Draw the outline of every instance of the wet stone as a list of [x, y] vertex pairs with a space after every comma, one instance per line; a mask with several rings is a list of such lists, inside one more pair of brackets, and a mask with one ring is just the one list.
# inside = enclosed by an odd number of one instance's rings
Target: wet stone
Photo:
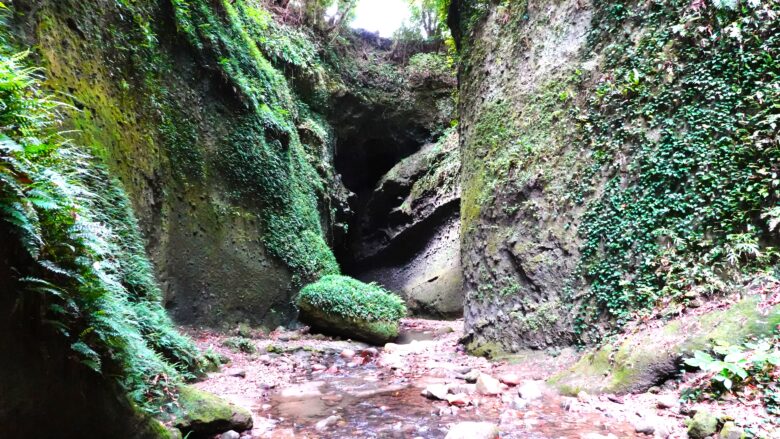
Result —
[[499, 430], [497, 425], [486, 422], [463, 422], [454, 425], [447, 434], [445, 439], [495, 439], [499, 437]]
[[543, 395], [543, 389], [541, 383], [534, 381], [525, 381], [518, 389], [518, 393], [521, 398], [528, 400], [535, 400], [541, 398]]
[[332, 426], [336, 425], [341, 419], [341, 417], [337, 415], [332, 415], [327, 418], [317, 422], [315, 429], [320, 432], [325, 430]]
[[220, 439], [238, 439], [240, 438], [240, 434], [235, 431], [231, 430], [224, 433], [219, 436]]
[[508, 374], [504, 374], [499, 377], [499, 381], [503, 383], [511, 386], [515, 386], [521, 383], [521, 379], [517, 374], [509, 373]]
[[477, 392], [483, 395], [497, 395], [503, 392], [501, 383], [496, 379], [486, 374], [481, 374], [477, 380], [476, 385]]
[[427, 398], [431, 399], [446, 400], [449, 392], [448, 386], [443, 384], [433, 384], [426, 387], [421, 393], [421, 395]]

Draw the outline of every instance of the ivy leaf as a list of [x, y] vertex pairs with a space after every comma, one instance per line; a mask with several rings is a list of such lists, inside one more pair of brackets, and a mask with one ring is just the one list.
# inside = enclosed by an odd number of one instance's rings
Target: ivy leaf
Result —
[[713, 0], [713, 4], [716, 8], [721, 9], [727, 9], [732, 10], [732, 11], [737, 9], [738, 1], [739, 0]]

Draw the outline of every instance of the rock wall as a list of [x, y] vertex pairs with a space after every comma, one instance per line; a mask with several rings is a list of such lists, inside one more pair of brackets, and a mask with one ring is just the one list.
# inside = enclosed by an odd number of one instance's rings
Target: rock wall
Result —
[[[338, 188], [330, 164], [328, 130], [317, 113], [309, 110], [282, 73], [269, 63], [270, 47], [260, 47], [260, 33], [281, 32], [290, 50], [313, 51], [311, 44], [296, 33], [275, 28], [269, 14], [254, 2], [146, 1], [132, 3], [96, 0], [92, 1], [15, 1], [17, 28], [28, 44], [36, 46], [47, 74], [47, 85], [77, 110], [70, 113], [71, 136], [77, 143], [90, 145], [121, 180], [131, 199], [170, 311], [179, 322], [220, 324], [241, 321], [278, 325], [295, 315], [290, 299], [304, 281], [339, 269], [325, 239], [331, 225], [330, 207], [338, 206]], [[311, 63], [301, 68], [301, 76], [315, 87], [322, 86], [311, 78], [316, 67]], [[258, 11], [252, 16], [264, 22], [252, 23], [247, 11]]]
[[353, 250], [357, 263], [357, 277], [367, 281], [375, 281], [402, 295], [411, 311], [418, 315], [450, 318], [463, 316], [463, 283], [460, 260], [460, 223], [459, 219], [460, 191], [459, 179], [460, 163], [457, 135], [453, 130], [437, 142], [426, 145], [419, 151], [399, 163], [383, 176], [368, 200], [357, 226], [357, 237]]
[[414, 152], [451, 117], [453, 111], [451, 71], [443, 86], [434, 74], [416, 75], [397, 59], [387, 41], [357, 33], [327, 43], [311, 29], [284, 25], [261, 0], [222, 1], [172, 0], [132, 2], [22, 0], [14, 3], [16, 30], [27, 45], [35, 46], [46, 71], [47, 85], [74, 108], [68, 114], [69, 135], [79, 144], [90, 145], [121, 181], [131, 199], [170, 312], [178, 322], [217, 325], [245, 322], [273, 327], [295, 318], [292, 298], [304, 283], [341, 270], [330, 248], [341, 244], [350, 217], [349, 192], [340, 181], [363, 183], [361, 172], [379, 164], [374, 180], [402, 158]]
[[[776, 38], [765, 39], [777, 30], [776, 3], [683, 2], [523, 1], [452, 0], [448, 19], [460, 48], [460, 127], [462, 158], [462, 251], [466, 293], [466, 340], [473, 352], [482, 353], [594, 341], [625, 323], [661, 308], [665, 316], [738, 289], [753, 275], [778, 262], [768, 247], [778, 240], [769, 221], [778, 198], [777, 187], [769, 177], [778, 164], [777, 138], [770, 128], [777, 113], [776, 66], [761, 54], [778, 50]], [[746, 245], [754, 250], [745, 253], [734, 249]], [[743, 65], [732, 61], [745, 56]]]
[[[581, 210], [566, 203], [570, 183], [586, 164], [587, 154], [571, 141], [576, 124], [558, 96], [571, 88], [567, 80], [579, 66], [579, 57], [591, 19], [591, 8], [578, 2], [549, 3], [531, 1], [500, 6], [487, 2], [478, 23], [462, 40], [463, 62], [460, 73], [461, 119], [460, 129], [463, 161], [462, 232], [464, 274], [466, 281], [466, 303], [465, 312], [468, 335], [477, 346], [498, 342], [501, 349], [513, 350], [566, 343], [572, 340], [570, 309], [564, 306], [566, 288], [571, 286], [578, 253], [576, 226]], [[465, 7], [463, 13], [478, 14]]]

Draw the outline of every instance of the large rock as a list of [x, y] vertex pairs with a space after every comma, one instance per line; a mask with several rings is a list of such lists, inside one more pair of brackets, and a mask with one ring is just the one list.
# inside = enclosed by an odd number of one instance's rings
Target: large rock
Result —
[[396, 338], [399, 332], [399, 319], [406, 314], [406, 308], [399, 297], [375, 285], [367, 284], [345, 276], [324, 276], [320, 281], [304, 287], [296, 300], [301, 320], [311, 325], [314, 330], [366, 341], [380, 345]]
[[780, 306], [771, 307], [765, 316], [759, 309], [760, 298], [749, 297], [727, 309], [671, 321], [656, 327], [649, 327], [639, 332], [629, 335], [618, 345], [607, 344], [599, 349], [586, 354], [570, 368], [552, 377], [548, 382], [565, 393], [575, 395], [583, 390], [589, 393], [624, 393], [643, 392], [676, 372], [683, 357], [691, 355], [694, 350], [707, 350], [714, 340], [731, 344], [739, 344], [751, 335], [760, 336], [772, 333], [774, 327], [780, 323]]
[[711, 413], [705, 410], [699, 410], [688, 423], [688, 437], [691, 439], [705, 439], [710, 436], [715, 434], [718, 430], [718, 418]]
[[241, 431], [251, 429], [253, 424], [252, 416], [250, 411], [226, 401], [212, 394], [202, 391], [191, 386], [185, 386], [180, 389], [179, 402], [181, 409], [181, 416], [175, 421], [175, 426], [191, 439], [201, 438], [223, 433], [230, 430]]
[[[724, 254], [716, 251], [734, 245], [733, 230], [745, 231], [763, 247], [776, 244], [778, 235], [769, 228], [770, 215], [757, 215], [777, 205], [773, 197], [742, 199], [739, 182], [752, 181], [765, 195], [775, 190], [766, 164], [774, 160], [767, 149], [757, 148], [747, 155], [730, 133], [741, 123], [743, 107], [755, 106], [752, 114], [772, 113], [775, 101], [754, 98], [764, 83], [744, 83], [741, 68], [726, 61], [737, 51], [757, 60], [756, 71], [773, 71], [775, 60], [765, 57], [764, 33], [774, 33], [776, 22], [757, 19], [752, 10], [736, 8], [735, 19], [751, 24], [741, 29], [746, 46], [699, 44], [702, 39], [729, 31], [716, 6], [703, 7], [691, 34], [683, 37], [657, 25], [655, 17], [689, 17], [689, 2], [634, 2], [621, 13], [614, 2], [568, 0], [556, 1], [459, 1], [450, 1], [448, 23], [460, 44], [459, 97], [462, 168], [461, 176], [462, 262], [466, 294], [464, 333], [471, 351], [493, 343], [493, 352], [597, 341], [643, 308], [684, 291], [743, 289], [730, 281], [741, 267], [727, 267]], [[746, 124], [742, 135], [775, 143], [773, 131]], [[687, 119], [692, 112], [703, 114], [695, 129]], [[714, 98], [705, 103], [698, 96], [728, 94], [729, 100]], [[724, 145], [714, 153], [711, 139], [723, 139]], [[702, 72], [712, 72], [713, 81], [701, 81]], [[622, 87], [628, 73], [635, 85]], [[721, 289], [719, 276], [730, 285]]]

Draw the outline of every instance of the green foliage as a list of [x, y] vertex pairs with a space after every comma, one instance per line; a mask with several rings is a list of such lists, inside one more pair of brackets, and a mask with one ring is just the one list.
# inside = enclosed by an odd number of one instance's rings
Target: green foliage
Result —
[[267, 60], [266, 55], [283, 65], [311, 75], [318, 64], [315, 46], [301, 33], [275, 23], [259, 3], [251, 0], [219, 1], [217, 6], [205, 0], [174, 0], [178, 26], [204, 58], [216, 62], [223, 76], [239, 94], [248, 111], [235, 119], [235, 126], [225, 144], [226, 151], [219, 164], [238, 189], [235, 195], [239, 202], [260, 202], [262, 206], [263, 242], [268, 250], [291, 268], [299, 282], [339, 272], [338, 264], [323, 237], [318, 206], [318, 196], [326, 192], [322, 179], [313, 165], [320, 159], [309, 154], [301, 143], [296, 126], [304, 106], [291, 90], [284, 75]]
[[449, 2], [441, 0], [407, 0], [410, 9], [412, 25], [424, 32], [426, 38], [441, 38], [443, 32], [447, 32], [446, 25], [446, 10]]
[[223, 346], [227, 347], [233, 350], [249, 354], [255, 353], [257, 349], [255, 345], [251, 340], [244, 337], [232, 337], [223, 341]]
[[[581, 310], [579, 330], [589, 331], [587, 323], [603, 313], [622, 323], [631, 318], [634, 312], [657, 305], [662, 299], [680, 297], [707, 284], [717, 287], [740, 273], [763, 271], [777, 260], [775, 250], [758, 245], [770, 242], [779, 196], [780, 155], [776, 126], [780, 111], [780, 90], [777, 86], [780, 31], [776, 2], [757, 2], [724, 9], [680, 0], [643, 5], [597, 2], [590, 48], [605, 51], [604, 76], [593, 92], [584, 129], [585, 142], [593, 146], [595, 163], [602, 171], [593, 178], [608, 180], [603, 194], [589, 205], [580, 232], [585, 241], [582, 249], [583, 273], [589, 282], [588, 305]], [[622, 26], [636, 20], [645, 30], [638, 40], [622, 37]]]
[[780, 352], [777, 348], [777, 339], [747, 343], [743, 346], [721, 345], [713, 347], [714, 355], [701, 351], [694, 352], [694, 356], [685, 360], [686, 365], [700, 369], [706, 373], [705, 379], [697, 386], [685, 390], [685, 394], [689, 397], [699, 398], [706, 396], [719, 399], [724, 393], [739, 394], [742, 398], [752, 394], [758, 394], [772, 412], [776, 414], [780, 413], [780, 406], [777, 405], [780, 389], [777, 388], [777, 379], [780, 374]]
[[408, 76], [413, 81], [420, 82], [427, 81], [436, 81], [455, 84], [455, 73], [453, 66], [445, 55], [438, 53], [418, 53], [410, 57], [407, 67]]
[[25, 54], [14, 54], [6, 36], [8, 31], [3, 24], [0, 34], [0, 155], [0, 219], [27, 252], [32, 263], [11, 260], [19, 274], [15, 281], [20, 302], [39, 308], [34, 316], [51, 327], [72, 350], [74, 357], [87, 367], [117, 381], [140, 406], [150, 412], [158, 412], [158, 404], [169, 396], [169, 387], [191, 372], [197, 372], [201, 366], [197, 350], [190, 340], [176, 332], [160, 303], [160, 292], [154, 282], [136, 224], [123, 191], [82, 148], [68, 144], [56, 131], [63, 106], [41, 91], [39, 71], [25, 66]]
[[368, 321], [396, 321], [406, 315], [406, 308], [402, 299], [398, 296], [385, 290], [377, 284], [367, 284], [346, 276], [333, 275], [324, 277], [315, 283], [310, 284], [302, 289], [297, 299], [299, 305], [304, 302], [314, 308], [329, 314], [333, 314], [348, 318], [360, 319]]

